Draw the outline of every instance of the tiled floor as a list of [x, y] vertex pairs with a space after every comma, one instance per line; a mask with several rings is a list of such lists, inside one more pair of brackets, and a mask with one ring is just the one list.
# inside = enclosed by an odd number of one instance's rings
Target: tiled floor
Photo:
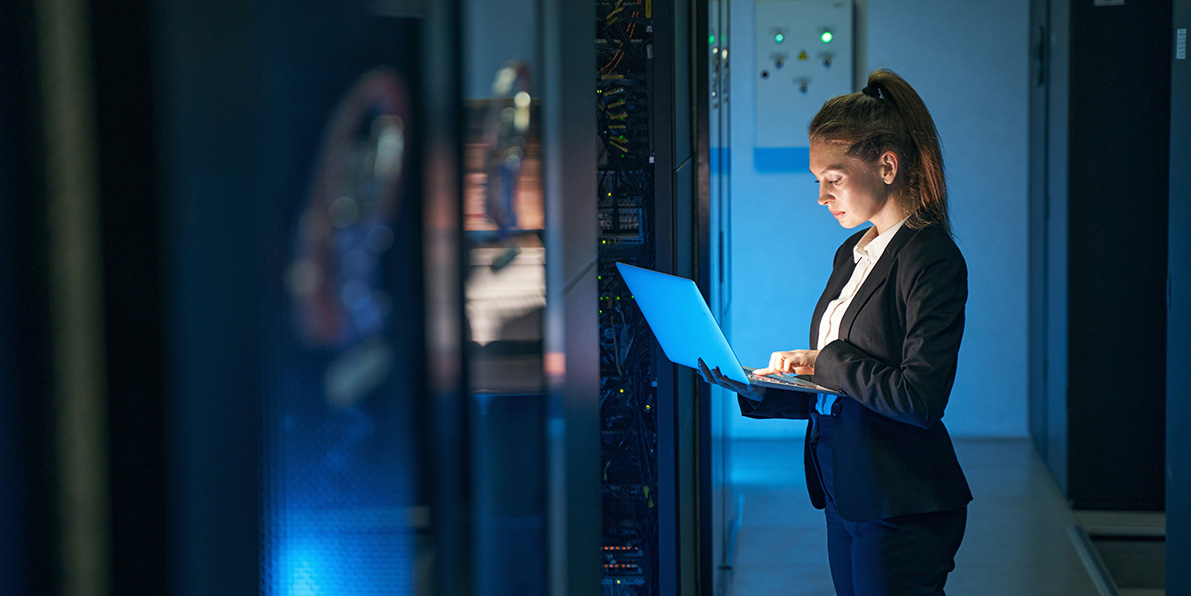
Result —
[[[970, 505], [966, 536], [956, 559], [957, 569], [948, 577], [947, 592], [952, 595], [1094, 596], [1099, 593], [1067, 533], [1076, 520], [1038, 456], [1027, 439], [957, 439], [954, 444], [976, 499]], [[736, 541], [730, 596], [834, 596], [826, 555], [826, 541], [822, 512], [811, 508], [803, 479], [801, 441], [773, 440], [743, 440], [732, 443], [732, 475], [738, 498], [744, 498], [742, 527]]]

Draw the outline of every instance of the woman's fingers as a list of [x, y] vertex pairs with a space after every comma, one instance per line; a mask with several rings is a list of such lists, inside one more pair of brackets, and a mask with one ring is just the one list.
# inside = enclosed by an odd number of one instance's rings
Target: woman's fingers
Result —
[[780, 372], [798, 374], [813, 374], [814, 365], [818, 354], [818, 350], [794, 350], [773, 352], [770, 357], [769, 365], [765, 368], [756, 370], [754, 374], [765, 375]]
[[717, 384], [725, 388], [735, 392], [744, 392], [748, 390], [748, 385], [736, 381], [724, 376], [718, 367], [712, 370]]
[[709, 367], [701, 358], [698, 361], [698, 370], [703, 379], [710, 384], [716, 385], [754, 400], [760, 400], [764, 394], [764, 389], [747, 383], [743, 383], [727, 378], [718, 367], [714, 368]]
[[700, 358], [698, 361], [700, 375], [703, 377], [706, 382], [734, 390], [738, 387], [744, 386], [734, 382], [724, 376], [718, 367], [713, 369], [708, 367], [706, 363]]
[[801, 364], [797, 357], [797, 351], [779, 351], [771, 354], [769, 366], [767, 368], [771, 373], [776, 372], [791, 372], [794, 366]]

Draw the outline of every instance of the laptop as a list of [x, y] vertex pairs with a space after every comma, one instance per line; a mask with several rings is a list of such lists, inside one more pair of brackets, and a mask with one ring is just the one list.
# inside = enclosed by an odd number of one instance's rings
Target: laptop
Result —
[[741, 383], [812, 393], [845, 395], [840, 391], [821, 386], [811, 381], [809, 376], [780, 373], [762, 376], [753, 374], [754, 368], [742, 367], [695, 283], [691, 280], [617, 262], [617, 267], [666, 356], [671, 362], [697, 369], [700, 357], [710, 369], [718, 368], [725, 377]]

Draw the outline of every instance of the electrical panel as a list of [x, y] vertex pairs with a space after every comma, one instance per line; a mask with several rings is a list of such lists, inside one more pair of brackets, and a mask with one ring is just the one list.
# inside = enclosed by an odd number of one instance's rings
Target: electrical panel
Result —
[[755, 34], [756, 46], [755, 69], [756, 129], [755, 147], [760, 148], [808, 147], [806, 131], [811, 120], [827, 99], [853, 91], [853, 9], [851, 0], [757, 0], [755, 11]]
[[653, 123], [653, 2], [649, 0], [598, 0], [596, 13], [598, 134], [600, 141], [598, 180], [598, 268], [600, 360], [600, 394], [603, 537], [602, 593], [606, 596], [640, 596], [658, 593], [657, 425], [657, 375], [648, 327], [614, 266], [617, 261], [651, 268], [655, 266], [654, 203], [655, 180]]

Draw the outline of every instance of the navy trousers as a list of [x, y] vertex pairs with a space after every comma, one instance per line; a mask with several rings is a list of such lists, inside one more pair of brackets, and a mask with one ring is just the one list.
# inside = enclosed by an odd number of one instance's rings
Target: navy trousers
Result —
[[862, 522], [851, 522], [840, 517], [835, 507], [832, 468], [831, 436], [835, 421], [835, 417], [812, 414], [812, 458], [826, 494], [826, 515], [829, 561], [837, 596], [943, 596], [947, 576], [954, 568], [954, 557], [962, 541], [966, 524], [966, 508], [919, 514]]

